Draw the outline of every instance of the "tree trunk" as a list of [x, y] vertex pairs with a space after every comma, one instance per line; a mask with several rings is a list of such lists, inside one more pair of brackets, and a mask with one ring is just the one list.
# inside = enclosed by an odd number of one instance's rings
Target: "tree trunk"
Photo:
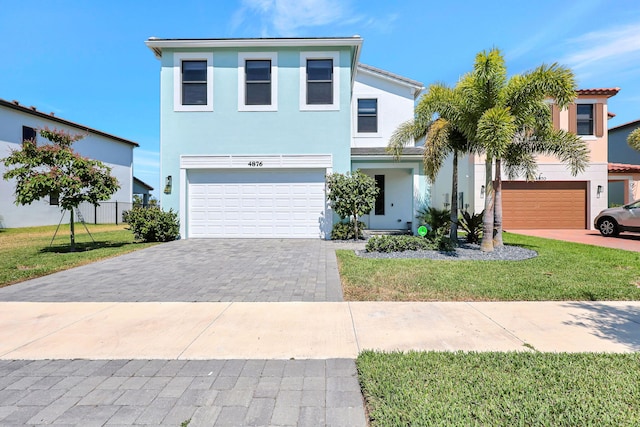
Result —
[[451, 200], [450, 223], [450, 239], [454, 246], [457, 246], [458, 238], [457, 240], [458, 210], [458, 196], [457, 198], [458, 190], [458, 151], [454, 149], [453, 154], [453, 164], [452, 187]]
[[358, 241], [358, 218], [357, 214], [354, 214], [354, 241]]
[[70, 213], [70, 252], [74, 252], [75, 250], [75, 237], [74, 218], [74, 214], [73, 209], [69, 209]]
[[501, 159], [497, 158], [496, 161], [494, 187], [495, 192], [494, 213], [494, 231], [493, 244], [494, 248], [503, 246], [502, 229], [502, 191], [501, 168]]
[[487, 157], [485, 161], [485, 172], [486, 176], [485, 183], [485, 205], [483, 221], [483, 236], [481, 244], [481, 251], [485, 252], [489, 252], [493, 251], [493, 236], [494, 214], [494, 196], [492, 174], [492, 158]]

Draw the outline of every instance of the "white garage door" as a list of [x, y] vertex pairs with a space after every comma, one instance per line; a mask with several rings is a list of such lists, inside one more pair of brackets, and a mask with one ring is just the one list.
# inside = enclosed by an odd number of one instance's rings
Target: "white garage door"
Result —
[[325, 169], [314, 170], [259, 170], [189, 171], [188, 206], [188, 236], [195, 238], [225, 237], [230, 238], [240, 237], [275, 238], [320, 238], [321, 221], [325, 213]]

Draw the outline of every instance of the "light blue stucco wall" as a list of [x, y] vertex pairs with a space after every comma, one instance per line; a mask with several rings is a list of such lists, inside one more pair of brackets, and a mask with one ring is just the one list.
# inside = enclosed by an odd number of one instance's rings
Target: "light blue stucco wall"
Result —
[[[172, 175], [172, 191], [170, 195], [162, 194], [161, 202], [164, 209], [172, 208], [177, 211], [180, 205], [180, 155], [240, 155], [295, 154], [331, 154], [333, 158], [333, 172], [345, 172], [350, 170], [350, 107], [352, 50], [348, 47], [315, 49], [306, 47], [295, 48], [257, 49], [218, 48], [213, 51], [213, 111], [203, 112], [186, 112], [174, 111], [174, 100], [173, 51], [168, 49], [163, 50], [161, 74], [161, 173], [163, 186], [167, 176]], [[340, 83], [340, 98], [339, 111], [300, 111], [300, 52], [315, 51], [339, 51]], [[278, 111], [248, 112], [238, 110], [238, 52], [277, 52], [278, 72]], [[180, 49], [175, 52], [203, 52], [206, 50]]]

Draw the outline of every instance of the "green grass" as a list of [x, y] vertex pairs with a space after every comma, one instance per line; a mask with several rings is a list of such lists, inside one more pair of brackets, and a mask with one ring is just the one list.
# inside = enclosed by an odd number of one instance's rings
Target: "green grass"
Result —
[[345, 299], [353, 301], [482, 301], [605, 300], [640, 300], [640, 253], [505, 233], [504, 237], [505, 243], [518, 245], [537, 251], [539, 255], [531, 259], [520, 261], [447, 261], [420, 259], [371, 259], [357, 257], [352, 251], [340, 250], [337, 254]]
[[32, 227], [9, 229], [0, 229], [0, 288], [21, 281], [45, 275], [147, 247], [154, 244], [144, 243], [135, 243], [133, 235], [130, 231], [126, 230], [124, 225], [87, 225], [96, 242], [94, 244], [82, 225], [76, 223], [76, 252], [69, 252], [69, 224], [61, 226], [56, 238], [50, 248], [51, 241], [57, 226]]
[[623, 426], [640, 425], [640, 353], [622, 354], [582, 353], [578, 354], [548, 353], [488, 353], [438, 352], [384, 353], [365, 351], [357, 359], [358, 374], [365, 399], [371, 426]]

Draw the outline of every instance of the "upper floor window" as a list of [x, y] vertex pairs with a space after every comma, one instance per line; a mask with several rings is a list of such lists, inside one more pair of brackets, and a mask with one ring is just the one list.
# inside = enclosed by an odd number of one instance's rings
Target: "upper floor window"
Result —
[[207, 105], [207, 85], [206, 70], [207, 66], [206, 61], [182, 61], [182, 105]]
[[273, 52], [254, 52], [244, 53], [238, 53], [238, 111], [277, 111], [277, 83], [278, 77], [277, 54]]
[[577, 135], [594, 135], [594, 104], [577, 104], [576, 107], [577, 131]]
[[213, 111], [213, 53], [196, 52], [191, 53], [174, 53], [174, 111]]
[[245, 67], [246, 82], [245, 95], [245, 105], [271, 105], [271, 61], [267, 60], [247, 60]]
[[339, 110], [339, 52], [302, 52], [300, 55], [300, 110]]
[[378, 129], [378, 110], [377, 99], [357, 99], [357, 133], [377, 133]]
[[307, 105], [320, 104], [324, 104], [329, 105], [333, 104], [333, 63], [331, 59], [309, 59], [307, 62]]
[[23, 145], [25, 141], [32, 141], [37, 142], [37, 132], [34, 128], [26, 126], [22, 126], [22, 143]]

